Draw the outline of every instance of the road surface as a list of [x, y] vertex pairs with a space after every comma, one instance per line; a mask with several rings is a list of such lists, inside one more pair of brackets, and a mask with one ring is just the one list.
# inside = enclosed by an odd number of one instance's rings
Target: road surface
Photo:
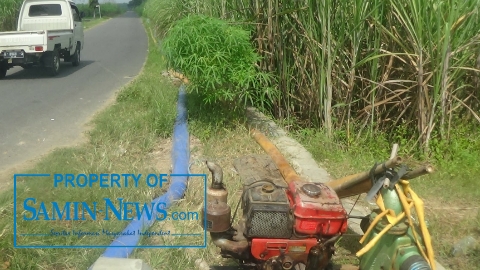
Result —
[[92, 115], [104, 107], [106, 103], [114, 97], [115, 92], [137, 75], [141, 69], [145, 60], [148, 48], [148, 40], [140, 18], [134, 12], [128, 12], [123, 15], [112, 19], [85, 32], [85, 46], [82, 52], [80, 66], [74, 67], [69, 63], [62, 63], [60, 74], [56, 77], [51, 77], [39, 68], [27, 70], [17, 67], [8, 71], [5, 79], [0, 81], [0, 172], [10, 169], [14, 166], [38, 157], [59, 146], [70, 145], [81, 139], [86, 124]]

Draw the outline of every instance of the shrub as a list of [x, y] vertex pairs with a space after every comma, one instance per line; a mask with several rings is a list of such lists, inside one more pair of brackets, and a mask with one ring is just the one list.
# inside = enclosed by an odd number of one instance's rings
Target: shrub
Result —
[[218, 101], [227, 102], [237, 105], [246, 105], [247, 103], [265, 108], [271, 105], [275, 94], [272, 88], [267, 87], [272, 83], [272, 75], [258, 71], [256, 64], [260, 59], [250, 41], [250, 33], [238, 27], [230, 25], [222, 20], [201, 15], [191, 15], [176, 22], [167, 34], [162, 44], [162, 48], [169, 64], [173, 68], [185, 74], [190, 81], [189, 89], [202, 94], [206, 103], [213, 103]]

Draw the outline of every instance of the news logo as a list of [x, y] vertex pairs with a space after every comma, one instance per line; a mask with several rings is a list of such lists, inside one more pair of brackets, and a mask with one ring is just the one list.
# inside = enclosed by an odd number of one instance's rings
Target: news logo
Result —
[[[148, 244], [137, 246], [142, 248], [189, 247], [206, 247], [206, 232], [200, 225], [202, 221], [199, 209], [180, 209], [174, 198], [180, 197], [179, 191], [169, 187], [178, 179], [176, 186], [184, 184], [180, 179], [187, 177], [188, 181], [196, 180], [204, 189], [194, 191], [202, 197], [202, 204], [206, 199], [206, 188], [207, 176], [203, 174], [176, 175], [172, 174], [125, 174], [27, 174], [14, 176], [14, 247], [19, 248], [43, 247], [66, 248], [102, 248], [111, 247], [110, 242], [116, 238], [132, 236], [141, 237]], [[51, 187], [44, 187], [49, 191], [41, 194], [29, 194], [27, 185], [41, 178], [43, 183], [50, 183]], [[128, 196], [124, 199], [122, 189], [129, 189]], [[135, 226], [128, 226], [129, 222], [143, 225]], [[157, 198], [145, 196], [147, 194], [156, 194]], [[71, 199], [67, 194], [76, 194]], [[78, 200], [78, 193], [84, 199]]]

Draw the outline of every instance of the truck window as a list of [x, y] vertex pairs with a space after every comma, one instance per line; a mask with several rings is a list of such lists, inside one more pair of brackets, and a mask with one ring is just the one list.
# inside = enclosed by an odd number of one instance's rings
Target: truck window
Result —
[[58, 16], [62, 15], [62, 11], [61, 6], [60, 4], [39, 4], [37, 5], [31, 5], [29, 9], [29, 17], [52, 16]]
[[80, 17], [76, 9], [72, 7], [71, 9], [74, 21], [78, 22], [82, 21], [80, 19]]

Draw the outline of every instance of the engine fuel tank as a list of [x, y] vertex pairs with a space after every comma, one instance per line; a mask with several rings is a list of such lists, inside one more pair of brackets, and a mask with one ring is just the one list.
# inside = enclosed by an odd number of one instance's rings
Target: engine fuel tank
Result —
[[322, 183], [317, 183], [301, 181], [294, 181], [289, 184], [289, 187], [295, 221], [294, 227], [296, 232], [300, 234], [330, 236], [346, 232], [347, 228], [347, 214], [341, 203], [339, 198], [333, 189]]

